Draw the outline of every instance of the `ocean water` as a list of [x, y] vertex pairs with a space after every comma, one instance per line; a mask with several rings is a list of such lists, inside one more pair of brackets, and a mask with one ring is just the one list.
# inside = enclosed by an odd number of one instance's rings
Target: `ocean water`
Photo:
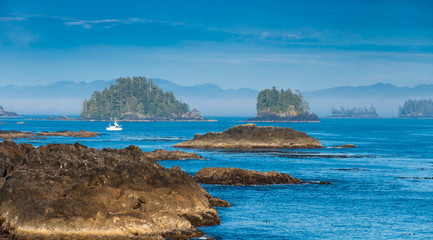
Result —
[[[261, 171], [278, 171], [306, 181], [329, 181], [332, 185], [309, 184], [297, 185], [248, 186], [235, 186], [201, 185], [211, 194], [226, 200], [233, 205], [229, 208], [217, 208], [222, 225], [198, 228], [209, 238], [223, 239], [433, 239], [433, 120], [387, 119], [321, 119], [321, 123], [257, 123], [261, 126], [269, 125], [294, 128], [319, 139], [325, 147], [350, 143], [360, 147], [351, 149], [341, 149], [329, 148], [309, 150], [268, 150], [264, 151], [214, 150], [189, 149], [184, 151], [195, 152], [203, 156], [205, 160], [160, 161], [164, 167], [179, 166], [185, 171], [193, 175], [204, 167], [233, 167]], [[105, 132], [106, 122], [29, 120], [45, 116], [34, 116], [21, 119], [1, 119], [0, 130], [37, 131], [83, 130], [100, 132], [101, 136], [94, 138], [78, 138], [52, 137], [44, 139], [18, 140], [38, 146], [50, 143], [72, 143], [79, 142], [84, 145], [97, 148], [122, 148], [135, 144], [145, 151], [159, 149], [176, 150], [172, 146], [179, 142], [191, 139], [195, 133], [218, 132], [242, 123], [245, 118], [215, 118], [218, 122], [121, 122], [124, 130], [120, 132]], [[15, 124], [23, 120], [26, 124]]]

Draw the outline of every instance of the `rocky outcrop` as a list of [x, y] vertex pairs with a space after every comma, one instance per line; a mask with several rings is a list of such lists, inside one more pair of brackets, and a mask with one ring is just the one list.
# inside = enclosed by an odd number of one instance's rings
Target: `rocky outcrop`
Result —
[[216, 168], [203, 168], [196, 174], [194, 178], [197, 182], [205, 184], [211, 184], [234, 185], [259, 185], [282, 184], [299, 184], [304, 182], [287, 174], [272, 171], [268, 172], [260, 172], [235, 168], [224, 168], [218, 167]]
[[24, 138], [37, 137], [58, 136], [73, 137], [77, 137], [86, 138], [99, 136], [99, 133], [94, 132], [90, 132], [83, 130], [81, 130], [77, 132], [65, 130], [64, 131], [48, 132], [41, 132], [37, 134], [35, 133], [30, 132], [10, 131], [4, 131], [0, 130], [0, 139], [9, 139]]
[[192, 140], [176, 144], [173, 146], [181, 148], [194, 148], [217, 149], [253, 149], [276, 148], [322, 148], [321, 143], [316, 139], [306, 134], [287, 127], [258, 127], [254, 124], [246, 124], [233, 127], [223, 132], [217, 133], [210, 132], [203, 135], [196, 134]]
[[86, 147], [79, 144], [52, 144], [36, 148], [28, 144], [18, 145], [11, 141], [5, 141], [0, 144], [0, 232], [8, 232], [13, 239], [158, 239], [168, 238], [182, 239], [204, 235], [195, 226], [215, 225], [220, 223], [219, 217], [210, 200], [211, 196], [195, 182], [193, 178], [178, 167], [164, 168], [155, 161], [155, 153], [145, 153], [135, 146], [130, 146], [124, 149], [106, 149], [100, 150]]
[[4, 110], [2, 105], [0, 105], [0, 117], [19, 117], [19, 115], [17, 113], [13, 112], [8, 112]]
[[83, 130], [81, 130], [77, 132], [65, 130], [64, 131], [48, 132], [41, 132], [36, 136], [59, 136], [72, 137], [76, 137], [87, 138], [99, 136], [101, 134], [94, 132], [90, 132]]
[[35, 136], [35, 134], [30, 132], [13, 131], [6, 131], [0, 130], [0, 139], [11, 139], [22, 138], [26, 138], [30, 137]]

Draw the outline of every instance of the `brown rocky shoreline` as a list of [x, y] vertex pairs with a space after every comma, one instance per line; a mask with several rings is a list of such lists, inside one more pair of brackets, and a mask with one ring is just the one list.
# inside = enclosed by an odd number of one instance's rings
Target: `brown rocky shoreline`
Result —
[[17, 144], [12, 141], [7, 140], [0, 143], [0, 232], [7, 233], [10, 239], [162, 239], [166, 238], [185, 239], [204, 235], [195, 227], [221, 224], [215, 206], [229, 206], [228, 202], [213, 197], [195, 182], [193, 178], [178, 167], [167, 169], [158, 164], [157, 160], [165, 159], [171, 155], [161, 151], [147, 153], [132, 145], [124, 149], [107, 149], [99, 150], [78, 144], [51, 144], [36, 148], [28, 144]]
[[48, 132], [44, 131], [39, 133], [28, 132], [14, 131], [6, 131], [0, 130], [0, 139], [11, 139], [22, 138], [41, 137], [54, 136], [75, 137], [87, 138], [99, 136], [101, 134], [94, 132], [90, 132], [83, 130], [81, 130], [77, 132], [65, 130], [63, 131]]
[[310, 148], [324, 148], [319, 141], [303, 132], [300, 132], [288, 127], [258, 127], [254, 124], [250, 124], [238, 125], [219, 133], [210, 132], [203, 135], [196, 134], [192, 140], [175, 144], [174, 147], [183, 148], [193, 148], [216, 149], [258, 149], [281, 148], [295, 148], [299, 149]]
[[205, 184], [237, 185], [260, 185], [283, 184], [299, 184], [304, 183], [304, 181], [294, 178], [288, 174], [280, 173], [272, 171], [268, 172], [260, 172], [252, 170], [247, 170], [236, 168], [229, 168], [216, 167], [212, 168], [203, 168], [196, 174], [194, 178], [197, 182]]

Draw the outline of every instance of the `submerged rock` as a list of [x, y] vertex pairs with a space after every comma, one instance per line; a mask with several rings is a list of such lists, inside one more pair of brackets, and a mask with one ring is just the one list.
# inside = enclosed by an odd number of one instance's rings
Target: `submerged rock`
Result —
[[336, 146], [332, 146], [332, 148], [357, 148], [357, 146], [352, 144], [345, 144], [347, 145]]
[[193, 178], [178, 167], [167, 169], [155, 162], [160, 156], [156, 153], [145, 153], [135, 146], [130, 146], [124, 149], [106, 149], [100, 150], [86, 147], [80, 144], [51, 144], [36, 148], [28, 144], [17, 144], [11, 141], [5, 141], [0, 144], [0, 232], [7, 232], [16, 239], [141, 239], [186, 238], [203, 235], [195, 226], [214, 225], [221, 223], [219, 217], [210, 200], [211, 196], [195, 182]]
[[214, 133], [212, 132], [201, 135], [196, 134], [192, 140], [175, 144], [174, 147], [185, 148], [195, 148], [218, 149], [249, 149], [272, 148], [323, 148], [319, 141], [303, 132], [300, 132], [288, 127], [258, 127], [254, 124], [248, 124], [235, 126], [220, 133]]
[[194, 178], [197, 182], [205, 184], [211, 184], [234, 185], [259, 185], [282, 184], [299, 184], [304, 182], [296, 178], [291, 177], [289, 174], [280, 173], [272, 171], [268, 172], [260, 172], [235, 168], [224, 168], [218, 167], [216, 168], [203, 168], [196, 174]]

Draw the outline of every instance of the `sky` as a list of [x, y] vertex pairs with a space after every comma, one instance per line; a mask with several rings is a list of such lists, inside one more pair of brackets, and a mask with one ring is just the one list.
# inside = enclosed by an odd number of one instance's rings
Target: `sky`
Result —
[[307, 91], [340, 86], [370, 85], [379, 82], [411, 87], [421, 84], [433, 84], [433, 1], [401, 1], [397, 0], [367, 1], [272, 1], [241, 1], [163, 1], [106, 1], [75, 0], [71, 1], [40, 1], [0, 0], [0, 85], [44, 85], [57, 81], [79, 81], [110, 80], [120, 77], [133, 76], [166, 79], [181, 85], [192, 85], [208, 83], [217, 84], [223, 88], [236, 88], [247, 87], [258, 90], [271, 87], [299, 89]]

